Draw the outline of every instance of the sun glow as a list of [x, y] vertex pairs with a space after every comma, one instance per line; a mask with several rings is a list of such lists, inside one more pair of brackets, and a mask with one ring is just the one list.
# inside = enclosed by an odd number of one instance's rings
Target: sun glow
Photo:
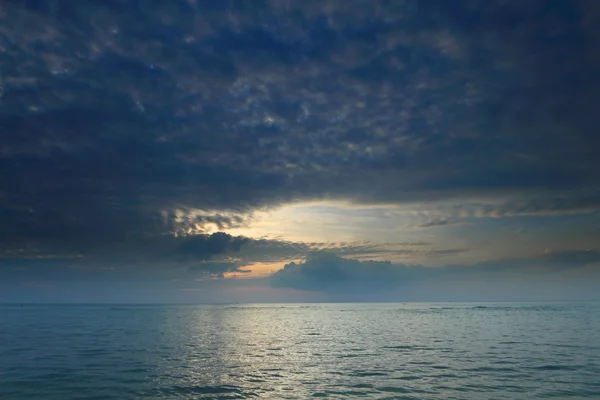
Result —
[[222, 276], [226, 279], [244, 279], [262, 277], [270, 276], [275, 272], [283, 268], [287, 262], [276, 261], [278, 262], [254, 262], [248, 265], [239, 268], [244, 271], [250, 271], [248, 272], [227, 272]]
[[339, 201], [313, 201], [288, 204], [274, 209], [262, 210], [254, 212], [246, 225], [232, 228], [227, 232], [233, 235], [241, 235], [256, 238], [280, 239], [309, 242], [319, 241], [324, 242], [365, 240], [364, 233], [366, 228], [379, 228], [387, 231], [385, 236], [389, 236], [389, 229], [399, 233], [398, 225], [390, 226], [388, 219], [393, 206], [381, 205], [376, 206], [360, 205]]

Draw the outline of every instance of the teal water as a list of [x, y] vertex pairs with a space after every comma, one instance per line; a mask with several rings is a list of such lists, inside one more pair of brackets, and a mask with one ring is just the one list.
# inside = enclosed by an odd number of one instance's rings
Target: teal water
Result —
[[597, 303], [529, 304], [423, 304], [342, 304], [133, 306], [129, 305], [51, 306], [0, 306], [0, 399], [146, 399], [249, 398], [290, 399], [316, 397], [341, 398], [357, 397], [383, 399], [600, 399], [600, 307]]

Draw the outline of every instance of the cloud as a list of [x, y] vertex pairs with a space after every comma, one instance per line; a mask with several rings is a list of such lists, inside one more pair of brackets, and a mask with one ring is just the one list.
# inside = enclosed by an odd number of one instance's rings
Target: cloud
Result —
[[428, 227], [443, 226], [449, 225], [451, 222], [446, 219], [435, 219], [437, 220], [432, 220], [423, 224], [419, 225], [419, 227], [426, 228]]
[[407, 228], [412, 229], [428, 228], [432, 227], [447, 226], [452, 224], [452, 222], [447, 219], [443, 218], [435, 218], [420, 224], [416, 224], [408, 225]]
[[215, 276], [215, 275], [219, 278], [224, 278], [224, 274], [229, 272], [234, 273], [246, 274], [251, 272], [249, 270], [239, 268], [245, 265], [238, 262], [233, 261], [229, 261], [213, 262], [207, 261], [209, 262], [202, 262], [191, 266], [188, 268], [192, 271], [195, 271]]
[[435, 268], [378, 261], [362, 261], [344, 258], [325, 252], [310, 253], [303, 262], [287, 264], [272, 276], [271, 283], [274, 287], [287, 287], [297, 289], [349, 294], [358, 292], [375, 294], [381, 291], [390, 291], [402, 296], [402, 290], [411, 290], [413, 286], [418, 286], [427, 283], [443, 284], [443, 282], [461, 281], [466, 282], [479, 281], [475, 285], [480, 286], [495, 280], [510, 279], [516, 274], [522, 279], [541, 274], [562, 273], [589, 267], [596, 268], [600, 274], [600, 251], [590, 250], [573, 250], [542, 254], [524, 258], [509, 258], [492, 261], [486, 261], [468, 265], [447, 265]]
[[501, 196], [489, 196], [440, 199], [430, 199], [426, 201], [410, 203], [395, 207], [391, 211], [394, 216], [409, 215], [418, 218], [419, 222], [411, 224], [405, 227], [410, 229], [449, 225], [465, 224], [464, 219], [492, 218], [497, 219], [519, 217], [543, 217], [593, 214], [597, 212], [600, 201], [595, 188], [587, 188], [575, 190], [561, 191], [552, 193], [528, 190], [520, 194], [512, 194], [506, 193]]
[[209, 235], [191, 235], [173, 240], [174, 244], [173, 248], [168, 252], [168, 256], [178, 258], [182, 260], [188, 259], [197, 260], [207, 260], [217, 255], [225, 253], [234, 253], [239, 252], [242, 246], [250, 240], [248, 238], [240, 237], [234, 237], [223, 232], [219, 232]]
[[403, 282], [414, 278], [416, 274], [426, 273], [425, 269], [394, 264], [384, 261], [361, 261], [342, 258], [326, 252], [319, 252], [308, 255], [305, 261], [298, 264], [294, 262], [286, 264], [284, 268], [273, 275], [271, 282], [274, 287], [291, 287], [296, 289], [309, 290], [348, 291], [369, 291], [378, 289], [394, 287]]
[[[600, 208], [598, 113], [598, 37], [584, 13], [597, 7], [585, 2], [489, 2], [452, 4], [445, 1], [387, 3], [332, 1], [325, 6], [318, 2], [265, 2], [252, 8], [181, 1], [160, 4], [82, 0], [68, 3], [12, 2], [0, 6], [1, 71], [0, 145], [0, 250], [33, 254], [80, 254], [100, 262], [142, 263], [155, 253], [161, 262], [180, 257], [190, 260], [237, 252], [237, 243], [221, 236], [171, 240], [171, 234], [209, 234], [248, 225], [254, 211], [302, 200], [339, 199], [358, 203], [406, 205], [453, 202], [464, 204], [489, 200], [489, 204], [450, 208], [430, 217], [450, 221], [455, 215], [493, 217], [597, 212]], [[241, 248], [253, 249], [256, 260], [301, 256], [312, 249], [310, 245], [247, 242]]]
[[325, 252], [345, 257], [368, 258], [372, 259], [393, 258], [401, 257], [407, 259], [425, 257], [437, 257], [468, 252], [466, 248], [438, 248], [429, 242], [403, 242], [393, 243], [360, 241], [350, 242], [314, 242], [308, 243], [269, 239], [255, 239], [247, 241], [240, 255], [247, 260], [267, 262], [272, 261], [286, 261], [303, 258], [309, 253], [318, 252]]
[[163, 210], [161, 213], [165, 226], [169, 226], [174, 234], [187, 235], [202, 233], [211, 233], [211, 231], [222, 231], [247, 226], [250, 215], [214, 211], [210, 211], [183, 209], [177, 209], [172, 211]]
[[70, 243], [61, 247], [57, 245], [52, 249], [34, 248], [6, 249], [0, 253], [0, 278], [10, 282], [29, 276], [43, 276], [45, 280], [82, 280], [89, 281], [110, 279], [137, 280], [151, 280], [194, 279], [200, 274], [214, 275], [221, 277], [228, 272], [245, 274], [254, 263], [279, 263], [302, 259], [312, 253], [325, 251], [332, 254], [362, 258], [374, 258], [399, 257], [409, 260], [425, 256], [433, 258], [444, 257], [469, 251], [461, 248], [438, 248], [427, 242], [385, 243], [355, 242], [346, 243], [326, 242], [306, 243], [272, 239], [255, 239], [242, 236], [234, 236], [224, 232], [216, 232], [211, 234], [171, 235], [153, 235], [144, 237], [118, 238], [89, 247], [81, 254], [69, 253], [70, 248], [77, 247]]
[[[562, 271], [593, 266], [600, 266], [600, 251], [590, 249], [585, 250], [566, 250], [554, 252], [549, 250], [543, 253], [526, 258], [512, 258], [481, 262], [475, 265], [483, 271], [495, 271], [516, 270], [521, 271], [530, 268], [540, 269], [548, 271], [549, 270]], [[457, 268], [457, 266], [452, 266], [452, 268]]]

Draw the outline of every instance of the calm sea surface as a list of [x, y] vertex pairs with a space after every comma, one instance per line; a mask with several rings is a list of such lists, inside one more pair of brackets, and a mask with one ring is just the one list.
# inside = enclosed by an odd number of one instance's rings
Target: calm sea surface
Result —
[[399, 399], [524, 399], [541, 398], [564, 399], [600, 399], [600, 306], [596, 303], [528, 304], [412, 304], [348, 304], [132, 306], [128, 305], [60, 306], [0, 306], [0, 399], [126, 399], [213, 398], [232, 399], [256, 397], [277, 399], [318, 397], [341, 398], [355, 397]]

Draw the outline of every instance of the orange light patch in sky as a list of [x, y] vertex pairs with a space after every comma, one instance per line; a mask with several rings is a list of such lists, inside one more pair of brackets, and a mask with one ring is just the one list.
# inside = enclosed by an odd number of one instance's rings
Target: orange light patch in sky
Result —
[[287, 262], [278, 261], [276, 262], [257, 262], [241, 267], [242, 270], [246, 270], [251, 271], [246, 273], [234, 272], [228, 272], [224, 274], [224, 278], [238, 278], [236, 279], [254, 278], [268, 276], [283, 268]]

